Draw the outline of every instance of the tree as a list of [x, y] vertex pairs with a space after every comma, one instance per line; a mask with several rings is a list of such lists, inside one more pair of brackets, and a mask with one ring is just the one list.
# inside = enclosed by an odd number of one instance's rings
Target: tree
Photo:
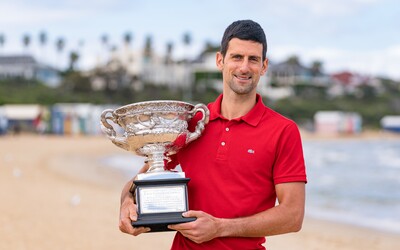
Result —
[[42, 47], [44, 47], [47, 43], [47, 33], [45, 31], [41, 31], [39, 34], [39, 42]]
[[69, 57], [69, 69], [70, 71], [74, 71], [75, 69], [76, 64], [79, 59], [79, 54], [75, 51], [71, 51]]
[[124, 35], [123, 39], [126, 46], [130, 46], [130, 45], [132, 41], [132, 34], [130, 32], [126, 32]]
[[287, 63], [291, 65], [300, 65], [299, 57], [295, 55], [292, 56], [291, 56], [287, 59]]
[[107, 34], [103, 34], [100, 39], [101, 39], [101, 42], [103, 46], [107, 49], [108, 49], [109, 41], [109, 36]]
[[1, 33], [0, 34], [0, 47], [2, 48], [5, 44], [5, 35]]
[[185, 61], [186, 80], [187, 84], [187, 89], [184, 93], [185, 97], [184, 98], [185, 100], [190, 101], [192, 100], [192, 87], [191, 72], [190, 68], [189, 49], [190, 44], [191, 46], [192, 41], [192, 37], [190, 33], [189, 32], [185, 32], [183, 35], [183, 42], [185, 46], [186, 50]]
[[62, 53], [65, 47], [65, 39], [63, 38], [58, 38], [56, 42], [56, 48], [58, 52], [58, 53]]
[[312, 76], [316, 76], [321, 75], [323, 70], [322, 69], [323, 64], [322, 62], [317, 60], [312, 63], [311, 70]]
[[174, 46], [173, 42], [167, 42], [166, 47], [166, 51], [165, 64], [171, 64], [173, 60], [172, 59], [172, 54]]
[[153, 41], [151, 35], [148, 35], [146, 38], [145, 42], [144, 55], [146, 60], [150, 60], [152, 56], [153, 52]]
[[28, 49], [29, 45], [30, 47], [31, 40], [31, 36], [28, 34], [24, 34], [22, 39], [23, 47], [24, 45], [25, 49]]
[[60, 64], [61, 55], [65, 47], [65, 45], [66, 43], [64, 38], [61, 37], [56, 40], [56, 47], [58, 54], [58, 62], [59, 66]]
[[44, 48], [47, 43], [47, 33], [45, 31], [41, 31], [39, 34], [39, 43], [42, 49], [42, 58], [46, 57], [45, 56], [45, 52]]

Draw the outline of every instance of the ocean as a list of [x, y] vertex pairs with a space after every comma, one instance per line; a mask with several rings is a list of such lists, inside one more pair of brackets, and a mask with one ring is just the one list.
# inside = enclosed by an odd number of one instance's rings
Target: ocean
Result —
[[[308, 182], [306, 186], [306, 215], [313, 218], [328, 220], [362, 226], [395, 233], [400, 233], [400, 140], [380, 139], [345, 139], [341, 140], [303, 140], [304, 153], [307, 170]], [[105, 165], [122, 170], [130, 177], [134, 176], [138, 170], [143, 164], [144, 158], [129, 154], [123, 154], [105, 157], [102, 161]]]
[[360, 140], [320, 140], [304, 142], [304, 152], [308, 175], [306, 211], [307, 215], [318, 218], [359, 225], [386, 231], [400, 233], [400, 140], [380, 139]]

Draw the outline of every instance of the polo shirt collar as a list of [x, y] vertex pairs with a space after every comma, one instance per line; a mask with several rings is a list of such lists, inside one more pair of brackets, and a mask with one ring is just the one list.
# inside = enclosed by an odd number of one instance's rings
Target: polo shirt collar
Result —
[[[246, 115], [234, 120], [242, 120], [252, 126], [257, 126], [259, 123], [265, 111], [265, 105], [263, 104], [261, 96], [258, 93], [256, 96], [256, 104]], [[222, 116], [221, 111], [221, 104], [223, 96], [221, 93], [215, 101], [215, 102], [209, 104], [210, 114], [210, 121], [215, 120], [219, 118], [227, 120], [226, 119], [226, 118]]]

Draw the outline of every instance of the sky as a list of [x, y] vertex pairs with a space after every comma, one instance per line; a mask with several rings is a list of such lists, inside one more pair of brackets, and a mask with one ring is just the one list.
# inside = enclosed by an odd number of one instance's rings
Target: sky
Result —
[[[172, 42], [174, 46], [173, 57], [177, 59], [184, 57], [196, 57], [204, 47], [205, 42], [211, 42], [218, 45], [226, 27], [234, 21], [242, 19], [251, 19], [259, 23], [266, 33], [268, 44], [267, 55], [271, 62], [280, 62], [294, 55], [298, 56], [302, 64], [309, 66], [316, 60], [323, 62], [323, 68], [326, 73], [334, 73], [346, 70], [370, 76], [381, 76], [400, 80], [400, 3], [396, 0], [203, 0], [36, 0], [0, 0], [0, 32], [5, 38], [4, 46], [0, 48], [0, 55], [12, 55], [30, 53], [34, 54], [37, 60], [62, 67], [67, 64], [67, 54], [74, 49], [81, 54], [78, 66], [84, 69], [92, 68], [104, 55], [101, 38], [105, 33], [109, 38], [109, 43], [117, 47], [123, 46], [123, 36], [128, 32], [132, 34], [131, 49], [138, 50], [143, 49], [145, 37], [152, 36], [155, 51], [160, 54], [165, 54], [167, 42]], [[62, 36], [66, 41], [65, 56], [56, 53], [56, 40]], [[45, 47], [40, 46], [38, 36], [43, 31], [47, 33], [48, 41]], [[187, 32], [193, 37], [190, 47], [184, 47], [183, 36]], [[30, 35], [32, 42], [28, 48], [23, 48], [22, 37], [26, 34]]]

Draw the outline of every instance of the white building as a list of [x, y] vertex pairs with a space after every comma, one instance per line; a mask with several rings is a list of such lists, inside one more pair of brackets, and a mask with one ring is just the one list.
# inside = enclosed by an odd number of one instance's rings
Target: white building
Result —
[[0, 79], [15, 78], [20, 78], [24, 79], [31, 80], [35, 79], [41, 81], [46, 85], [50, 87], [57, 87], [61, 83], [61, 79], [58, 71], [51, 67], [38, 63], [32, 56], [26, 55], [15, 55], [13, 56], [0, 56]]

